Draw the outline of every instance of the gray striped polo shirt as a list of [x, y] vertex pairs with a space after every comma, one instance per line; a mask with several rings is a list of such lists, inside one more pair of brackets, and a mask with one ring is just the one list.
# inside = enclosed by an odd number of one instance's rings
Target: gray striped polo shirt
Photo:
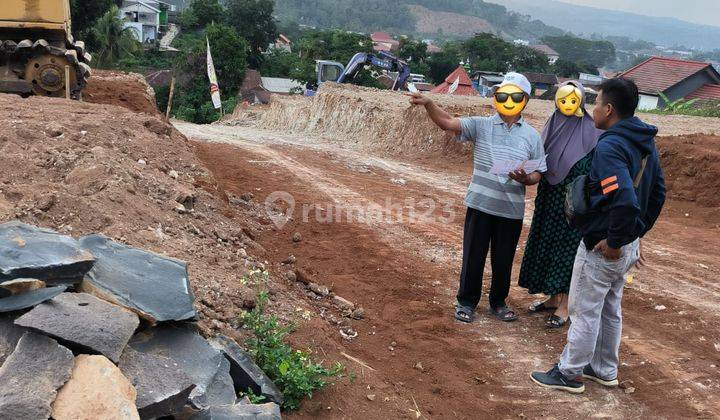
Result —
[[542, 140], [538, 132], [522, 119], [509, 128], [496, 113], [493, 117], [468, 117], [460, 119], [462, 130], [458, 140], [474, 142], [474, 170], [465, 200], [465, 206], [493, 215], [513, 219], [520, 219], [524, 218], [525, 194], [525, 186], [504, 175], [494, 175], [489, 172], [495, 160], [527, 160], [544, 159], [539, 172], [546, 172], [545, 154]]

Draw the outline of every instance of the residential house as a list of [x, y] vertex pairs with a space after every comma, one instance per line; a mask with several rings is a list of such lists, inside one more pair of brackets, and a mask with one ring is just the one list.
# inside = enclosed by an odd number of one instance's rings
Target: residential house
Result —
[[142, 43], [152, 43], [159, 39], [161, 30], [161, 23], [167, 24], [167, 5], [159, 1], [147, 0], [124, 0], [119, 12], [120, 17], [124, 19], [124, 28], [133, 28], [133, 32], [137, 40]]
[[547, 91], [552, 89], [556, 85], [558, 84], [558, 80], [557, 75], [551, 74], [528, 72], [523, 73], [527, 78], [530, 83], [533, 89], [533, 96], [540, 96]]
[[529, 47], [546, 55], [550, 64], [554, 64], [558, 60], [560, 56], [558, 52], [557, 52], [549, 46], [544, 44], [539, 44], [535, 45], [530, 45]]
[[386, 52], [393, 52], [399, 50], [400, 45], [399, 41], [394, 39], [388, 34], [384, 32], [375, 32], [370, 35], [373, 45], [374, 51], [379, 52], [383, 51]]
[[493, 92], [493, 87], [501, 83], [504, 78], [504, 74], [500, 72], [480, 71], [476, 71], [473, 75], [472, 79], [474, 88], [479, 92], [481, 96], [486, 97], [492, 96]]
[[638, 86], [640, 97], [639, 109], [650, 109], [661, 108], [665, 106], [665, 100], [661, 97], [661, 93], [670, 101], [695, 98], [710, 99], [720, 99], [720, 74], [710, 63], [657, 56], [656, 55], [620, 74], [621, 77], [632, 79]]
[[280, 34], [272, 46], [276, 49], [283, 50], [287, 52], [292, 52], [292, 43], [290, 39], [285, 35], [284, 34]]
[[430, 54], [434, 54], [442, 52], [442, 48], [431, 43], [427, 44], [427, 53]]
[[284, 95], [287, 95], [295, 93], [302, 93], [305, 89], [305, 85], [295, 80], [287, 78], [265, 77], [261, 77], [261, 80], [263, 88], [272, 93]]

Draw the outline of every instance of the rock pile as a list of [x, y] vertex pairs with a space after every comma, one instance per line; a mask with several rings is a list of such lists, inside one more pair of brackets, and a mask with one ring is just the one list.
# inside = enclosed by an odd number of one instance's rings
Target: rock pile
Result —
[[[0, 384], [0, 417], [15, 419], [145, 419], [168, 418], [197, 419], [279, 419], [283, 398], [277, 387], [232, 339], [221, 335], [205, 341], [195, 326], [197, 315], [193, 306], [194, 298], [189, 282], [186, 263], [112, 241], [101, 235], [89, 235], [79, 239], [18, 222], [0, 224]], [[255, 405], [236, 397], [249, 391], [264, 397], [269, 403]]]

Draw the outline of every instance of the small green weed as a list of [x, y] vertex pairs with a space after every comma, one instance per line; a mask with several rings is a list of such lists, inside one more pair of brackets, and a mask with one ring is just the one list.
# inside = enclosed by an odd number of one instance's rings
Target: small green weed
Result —
[[274, 315], [270, 316], [264, 313], [268, 298], [267, 292], [259, 292], [256, 307], [250, 312], [245, 313], [243, 320], [244, 326], [253, 332], [253, 337], [245, 342], [257, 365], [273, 380], [285, 397], [283, 408], [290, 410], [297, 409], [304, 397], [312, 397], [313, 391], [324, 388], [328, 379], [340, 376], [344, 370], [344, 366], [338, 362], [329, 369], [320, 364], [313, 361], [307, 351], [294, 350], [283, 340], [293, 330], [293, 326], [282, 326]]

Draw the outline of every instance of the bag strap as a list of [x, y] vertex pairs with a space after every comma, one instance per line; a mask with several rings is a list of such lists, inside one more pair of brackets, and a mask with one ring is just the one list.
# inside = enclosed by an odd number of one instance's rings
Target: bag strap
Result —
[[635, 178], [634, 183], [634, 188], [638, 188], [643, 177], [644, 172], [646, 167], [649, 155], [646, 155], [643, 159], [641, 165], [640, 171], [639, 172]]

